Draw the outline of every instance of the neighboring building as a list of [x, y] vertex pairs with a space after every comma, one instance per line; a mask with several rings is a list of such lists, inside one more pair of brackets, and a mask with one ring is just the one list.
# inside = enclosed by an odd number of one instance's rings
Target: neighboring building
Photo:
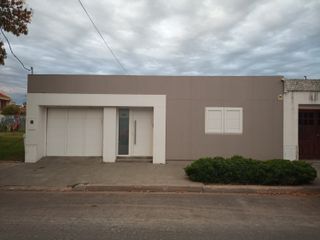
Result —
[[284, 158], [289, 159], [320, 159], [320, 80], [293, 80], [284, 80]]
[[3, 108], [9, 104], [11, 100], [11, 98], [2, 92], [0, 92], [0, 112], [1, 112]]
[[[271, 159], [276, 158], [299, 159], [298, 150], [298, 108], [311, 108], [318, 114], [317, 110], [320, 103], [317, 97], [316, 89], [312, 88], [316, 92], [296, 92], [289, 88], [293, 82], [286, 80], [281, 76], [237, 76], [233, 77], [177, 76], [131, 76], [59, 75], [29, 75], [28, 80], [26, 146], [26, 162], [35, 162], [45, 156], [101, 156], [104, 162], [114, 162], [119, 158], [152, 157], [154, 163], [164, 163], [168, 160], [191, 160], [207, 156], [223, 156], [240, 155], [260, 159]], [[312, 158], [317, 155], [305, 156]]]

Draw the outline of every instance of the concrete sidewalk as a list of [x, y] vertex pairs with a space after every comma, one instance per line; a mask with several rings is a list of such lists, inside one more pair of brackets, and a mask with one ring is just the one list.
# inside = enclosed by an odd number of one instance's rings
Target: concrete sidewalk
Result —
[[[312, 185], [305, 186], [283, 187], [236, 185], [207, 185], [190, 181], [184, 173], [184, 167], [188, 165], [191, 161], [170, 161], [165, 165], [155, 165], [151, 163], [137, 162], [102, 163], [100, 158], [64, 158], [48, 157], [34, 164], [16, 163], [0, 163], [0, 189], [5, 190], [29, 190], [48, 191], [52, 190], [57, 191], [141, 191], [164, 192], [208, 192], [249, 193], [281, 193], [304, 192], [320, 193], [320, 181], [318, 177]], [[320, 162], [314, 162], [313, 165], [320, 171]]]

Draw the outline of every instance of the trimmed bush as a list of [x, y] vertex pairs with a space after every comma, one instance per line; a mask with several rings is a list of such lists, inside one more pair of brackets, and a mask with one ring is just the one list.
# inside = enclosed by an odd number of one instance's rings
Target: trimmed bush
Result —
[[317, 177], [317, 172], [310, 164], [303, 161], [293, 161], [277, 159], [269, 160], [264, 162], [265, 173], [264, 176], [265, 178], [263, 184], [268, 185], [298, 185], [310, 183]]
[[297, 185], [311, 183], [316, 178], [317, 174], [316, 170], [308, 163], [301, 161], [293, 161], [278, 159], [262, 161], [244, 158], [240, 156], [234, 156], [227, 159], [220, 157], [211, 158], [209, 157], [200, 159], [192, 163], [185, 168], [186, 173], [192, 181], [207, 183], [239, 184], [278, 185]]

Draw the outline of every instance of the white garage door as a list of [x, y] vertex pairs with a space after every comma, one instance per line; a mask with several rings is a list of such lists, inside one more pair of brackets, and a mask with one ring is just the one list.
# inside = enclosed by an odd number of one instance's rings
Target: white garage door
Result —
[[68, 109], [56, 108], [49, 108], [47, 118], [47, 156], [102, 156], [102, 109], [88, 108], [89, 109], [79, 108], [72, 108]]

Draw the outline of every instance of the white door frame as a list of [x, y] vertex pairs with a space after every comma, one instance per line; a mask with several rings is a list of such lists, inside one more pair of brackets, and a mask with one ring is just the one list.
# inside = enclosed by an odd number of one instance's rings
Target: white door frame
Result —
[[45, 156], [46, 148], [45, 140], [46, 124], [46, 108], [55, 106], [66, 107], [104, 107], [103, 140], [103, 162], [115, 162], [116, 158], [116, 118], [117, 120], [116, 108], [121, 107], [148, 107], [153, 108], [153, 163], [166, 163], [166, 150], [165, 152], [166, 138], [166, 95], [141, 95], [119, 94], [79, 94], [75, 93], [71, 94], [65, 93], [28, 93], [27, 98], [27, 119], [26, 128], [25, 151], [25, 162], [35, 162]]

